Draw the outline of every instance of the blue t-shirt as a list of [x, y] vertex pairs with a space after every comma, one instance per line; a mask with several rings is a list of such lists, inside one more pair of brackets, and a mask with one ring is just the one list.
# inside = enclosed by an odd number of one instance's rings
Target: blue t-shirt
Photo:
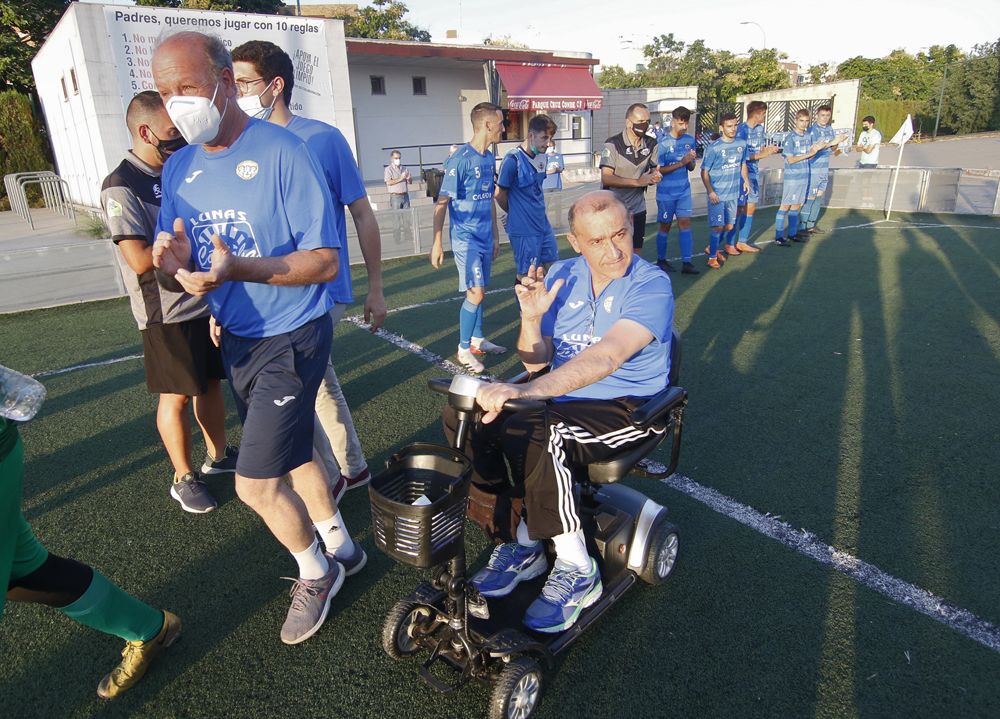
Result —
[[[824, 127], [815, 122], [809, 129], [808, 134], [810, 135], [812, 144], [819, 142], [828, 142], [834, 139], [837, 133], [830, 124]], [[826, 147], [818, 152], [808, 161], [811, 166], [816, 169], [821, 169], [828, 168], [834, 147]]]
[[[552, 189], [561, 190], [563, 186], [562, 183], [562, 172], [558, 172], [546, 175], [542, 185], [543, 190], [548, 190]], [[564, 157], [557, 152], [551, 155], [546, 155], [546, 173], [549, 169], [553, 169], [553, 165], [561, 171], [565, 169]]]
[[784, 174], [784, 180], [806, 181], [809, 176], [809, 161], [802, 161], [792, 164], [788, 162], [788, 157], [808, 154], [814, 141], [810, 132], [807, 131], [801, 135], [793, 131], [787, 134], [782, 146], [782, 153], [785, 157]]
[[545, 209], [545, 202], [542, 187], [545, 177], [544, 170], [546, 159], [543, 153], [532, 158], [520, 147], [516, 147], [506, 154], [501, 164], [497, 185], [508, 191], [508, 206], [507, 231], [509, 235], [522, 236], [548, 236], [552, 231]]
[[340, 245], [339, 256], [339, 269], [337, 277], [329, 283], [328, 289], [337, 303], [350, 304], [353, 300], [349, 253], [346, 237], [346, 221], [345, 206], [367, 195], [359, 168], [347, 141], [339, 129], [320, 121], [295, 115], [285, 127], [306, 143], [324, 174], [331, 194]]
[[[192, 257], [196, 270], [210, 270], [211, 234], [218, 234], [236, 255], [244, 257], [269, 257], [286, 255], [298, 250], [340, 247], [331, 197], [319, 168], [306, 144], [285, 129], [264, 121], [252, 119], [231, 147], [211, 154], [200, 145], [189, 145], [174, 153], [164, 167], [162, 178], [163, 195], [157, 230], [173, 233], [174, 218], [181, 217], [192, 246]], [[328, 311], [333, 302], [324, 285], [278, 286], [246, 282], [227, 282], [205, 297], [218, 323], [237, 336], [253, 338], [269, 337], [292, 331]]]
[[742, 181], [741, 168], [745, 161], [747, 144], [745, 140], [735, 139], [727, 143], [721, 137], [706, 148], [702, 161], [701, 169], [708, 172], [712, 187], [722, 202], [737, 200], [742, 188]]
[[750, 179], [757, 179], [759, 170], [759, 160], [749, 160], [751, 156], [759, 154], [765, 143], [765, 128], [763, 123], [752, 128], [745, 122], [738, 126], [736, 135], [737, 139], [745, 140], [747, 147], [746, 151], [748, 175]]
[[544, 280], [549, 289], [557, 278], [566, 281], [542, 321], [542, 335], [551, 337], [553, 345], [552, 369], [556, 369], [590, 346], [597, 343], [617, 320], [626, 319], [637, 322], [650, 331], [654, 339], [610, 375], [590, 385], [571, 392], [556, 400], [597, 399], [612, 399], [626, 397], [649, 397], [667, 387], [674, 302], [670, 280], [655, 266], [635, 255], [625, 276], [610, 282], [597, 298], [593, 297], [590, 267], [582, 256], [554, 263]]
[[493, 197], [495, 166], [495, 156], [488, 150], [481, 155], [469, 144], [465, 144], [446, 160], [444, 166], [445, 174], [439, 194], [449, 197], [450, 236], [452, 244], [476, 242], [485, 247], [492, 247], [493, 241], [492, 227], [493, 223]]
[[[685, 134], [678, 139], [668, 132], [660, 137], [658, 145], [658, 163], [661, 167], [679, 162], [689, 151], [696, 151], [696, 142], [692, 136]], [[664, 175], [656, 187], [656, 200], [680, 199], [690, 194], [690, 185], [687, 166], [682, 166], [672, 172]]]

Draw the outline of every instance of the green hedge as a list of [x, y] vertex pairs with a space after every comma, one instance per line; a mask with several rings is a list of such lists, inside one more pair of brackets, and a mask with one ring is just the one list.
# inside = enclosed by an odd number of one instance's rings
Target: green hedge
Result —
[[878, 100], [862, 98], [858, 108], [856, 133], [861, 133], [861, 121], [866, 116], [871, 115], [876, 118], [876, 124], [886, 141], [892, 137], [904, 122], [908, 113], [913, 116], [914, 132], [922, 132], [928, 135], [933, 132], [934, 116], [927, 117], [923, 113], [926, 106], [924, 102], [917, 100], [908, 101], [902, 100]]
[[[33, 115], [30, 100], [26, 95], [13, 90], [0, 92], [0, 176], [20, 172], [51, 169], [51, 165], [46, 157], [41, 130]], [[35, 186], [28, 188], [29, 200], [33, 204], [41, 198], [40, 190]], [[0, 184], [0, 206], [8, 207], [5, 189]]]

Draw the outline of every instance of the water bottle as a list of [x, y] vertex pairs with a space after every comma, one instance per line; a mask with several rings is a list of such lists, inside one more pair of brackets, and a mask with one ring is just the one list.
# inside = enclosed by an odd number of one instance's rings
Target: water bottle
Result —
[[39, 410], [46, 396], [46, 391], [43, 385], [30, 377], [0, 365], [0, 416], [18, 422], [24, 422], [33, 418]]

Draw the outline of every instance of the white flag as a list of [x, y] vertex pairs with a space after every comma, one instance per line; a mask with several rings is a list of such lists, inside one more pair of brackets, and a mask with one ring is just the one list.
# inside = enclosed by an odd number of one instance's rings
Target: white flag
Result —
[[901, 145], [906, 142], [912, 137], [914, 133], [911, 115], [908, 114], [905, 121], [897, 132], [889, 142], [889, 144], [897, 144]]

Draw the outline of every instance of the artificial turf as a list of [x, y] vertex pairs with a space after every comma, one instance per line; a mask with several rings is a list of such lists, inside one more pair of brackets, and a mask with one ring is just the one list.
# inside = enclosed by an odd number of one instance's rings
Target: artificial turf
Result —
[[[679, 472], [763, 512], [772, 514], [992, 622], [1000, 625], [998, 555], [1000, 434], [992, 418], [1000, 399], [1000, 266], [994, 259], [998, 221], [982, 217], [901, 215], [902, 224], [859, 227], [879, 218], [873, 212], [828, 211], [823, 224], [833, 231], [807, 245], [730, 259], [723, 270], [692, 277], [673, 274], [677, 328], [685, 338], [682, 383], [690, 393]], [[138, 359], [44, 378], [50, 396], [39, 417], [23, 428], [27, 455], [24, 511], [49, 549], [92, 563], [136, 594], [183, 617], [184, 637], [135, 689], [109, 705], [95, 698], [94, 686], [117, 659], [118, 641], [77, 626], [47, 607], [9, 604], [0, 627], [0, 712], [4, 716], [289, 717], [484, 716], [489, 691], [476, 685], [449, 697], [435, 694], [415, 676], [416, 662], [393, 662], [380, 651], [379, 636], [384, 613], [425, 575], [392, 563], [372, 545], [366, 494], [348, 493], [343, 514], [369, 554], [370, 567], [345, 585], [324, 628], [306, 643], [289, 648], [278, 641], [292, 562], [236, 497], [229, 477], [209, 479], [222, 505], [207, 517], [184, 514], [166, 492], [171, 470], [160, 446]], [[630, 478], [629, 483], [669, 507], [683, 539], [677, 573], [662, 587], [637, 586], [570, 650], [550, 674], [539, 717], [708, 716], [773, 717], [995, 716], [1000, 714], [999, 657], [987, 648], [774, 542], [659, 483]], [[442, 371], [344, 322], [335, 338], [334, 361], [373, 468], [394, 449], [416, 439], [441, 440], [437, 417], [441, 402], [424, 384]], [[136, 354], [142, 349], [125, 299], [4, 316], [0, 362], [29, 373]], [[435, 273], [422, 257], [385, 263], [387, 298], [391, 307], [455, 298], [455, 272], [449, 265]], [[457, 301], [391, 313], [385, 327], [445, 357], [454, 353]], [[512, 292], [487, 297], [486, 330], [493, 340], [513, 347], [518, 320]], [[507, 250], [494, 267], [495, 288], [513, 278]], [[487, 363], [501, 377], [518, 368], [512, 354]], [[484, 543], [469, 532], [471, 556], [482, 555]], [[763, 212], [755, 227], [764, 235], [772, 213]], [[645, 258], [654, 259], [651, 226]]]

